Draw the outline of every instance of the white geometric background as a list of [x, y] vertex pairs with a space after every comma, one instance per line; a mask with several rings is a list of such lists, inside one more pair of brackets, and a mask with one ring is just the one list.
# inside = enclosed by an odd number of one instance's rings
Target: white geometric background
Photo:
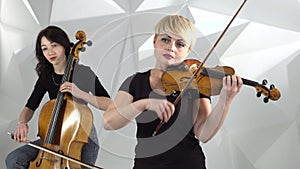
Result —
[[[93, 41], [93, 46], [87, 48], [86, 52], [80, 54], [80, 62], [90, 66], [100, 78], [105, 87], [113, 98], [122, 80], [134, 72], [146, 70], [154, 66], [154, 58], [152, 54], [152, 36], [154, 25], [163, 16], [176, 13], [186, 16], [194, 22], [198, 30], [197, 43], [190, 57], [202, 60], [243, 1], [237, 0], [84, 0], [0, 0], [0, 133], [1, 160], [0, 168], [5, 168], [4, 161], [6, 154], [22, 144], [13, 142], [5, 133], [14, 131], [19, 114], [32, 90], [34, 84], [37, 78], [34, 68], [36, 63], [34, 52], [35, 39], [39, 31], [50, 24], [57, 25], [65, 29], [73, 42], [77, 30], [81, 29], [85, 31], [89, 40]], [[233, 67], [239, 76], [261, 83], [262, 79], [268, 79], [267, 88], [272, 83], [281, 93], [281, 98], [277, 101], [270, 101], [266, 105], [261, 98], [256, 98], [255, 88], [244, 86], [232, 105], [230, 112], [220, 132], [208, 143], [202, 145], [206, 155], [208, 169], [300, 169], [300, 92], [298, 88], [300, 81], [299, 75], [300, 67], [300, 0], [248, 0], [244, 7], [206, 63], [207, 66], [226, 65]], [[96, 165], [109, 169], [128, 169], [132, 167], [134, 155], [133, 151], [135, 144], [135, 126], [133, 122], [119, 131], [104, 131], [101, 127], [102, 112], [94, 109], [94, 120], [97, 127], [101, 149]], [[29, 140], [35, 140], [39, 108], [30, 122], [30, 129]], [[217, 96], [212, 98], [214, 104]], [[44, 102], [49, 98], [45, 97]]]

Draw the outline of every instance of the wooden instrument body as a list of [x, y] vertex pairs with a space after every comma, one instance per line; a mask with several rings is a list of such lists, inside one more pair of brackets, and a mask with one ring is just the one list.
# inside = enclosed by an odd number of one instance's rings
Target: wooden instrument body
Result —
[[217, 66], [213, 68], [207, 68], [203, 67], [198, 73], [194, 74], [198, 68], [198, 67], [201, 63], [201, 62], [195, 59], [187, 59], [189, 60], [185, 60], [186, 68], [186, 70], [170, 70], [165, 72], [162, 77], [162, 81], [164, 88], [167, 93], [168, 94], [173, 93], [177, 91], [182, 91], [190, 79], [194, 76], [194, 78], [189, 87], [190, 88], [198, 90], [201, 93], [208, 96], [218, 95], [220, 92], [222, 88], [222, 78], [227, 75], [233, 75], [235, 72], [233, 68], [226, 66]]
[[[93, 115], [90, 109], [86, 105], [75, 102], [71, 97], [68, 96], [64, 98], [63, 104], [60, 111], [61, 111], [59, 119], [56, 127], [57, 129], [53, 137], [54, 137], [52, 143], [48, 143], [44, 140], [47, 137], [48, 129], [52, 127], [51, 124], [52, 111], [56, 101], [56, 99], [51, 100], [46, 103], [43, 107], [40, 114], [39, 118], [38, 135], [41, 139], [44, 145], [42, 146], [57, 152], [79, 160], [81, 159], [81, 151], [84, 144], [88, 143], [89, 135], [92, 129], [93, 119]], [[56, 169], [77, 168], [82, 168], [79, 164], [68, 161], [68, 160], [59, 158], [49, 153], [43, 151], [39, 151], [37, 158], [30, 163], [30, 169], [52, 168]]]

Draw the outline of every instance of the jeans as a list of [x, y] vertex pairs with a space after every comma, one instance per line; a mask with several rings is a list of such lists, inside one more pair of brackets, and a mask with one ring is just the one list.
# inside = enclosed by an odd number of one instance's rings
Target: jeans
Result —
[[[38, 154], [39, 150], [33, 147], [28, 145], [24, 145], [24, 146], [18, 148], [8, 154], [5, 160], [7, 169], [28, 169], [31, 161], [35, 160], [35, 159]], [[88, 144], [84, 144], [82, 148], [81, 161], [85, 163], [91, 164], [95, 164], [98, 155], [99, 149], [98, 141], [96, 131], [94, 127], [93, 128], [88, 141]], [[41, 141], [40, 139], [35, 141], [32, 143], [41, 145]], [[84, 169], [89, 169], [86, 167], [81, 167]]]

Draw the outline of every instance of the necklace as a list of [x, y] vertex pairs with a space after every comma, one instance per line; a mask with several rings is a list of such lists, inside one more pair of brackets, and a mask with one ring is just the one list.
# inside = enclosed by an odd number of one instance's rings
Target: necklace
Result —
[[60, 84], [58, 82], [57, 84], [54, 78], [54, 72], [52, 72], [52, 78], [53, 82], [56, 86], [60, 86]]

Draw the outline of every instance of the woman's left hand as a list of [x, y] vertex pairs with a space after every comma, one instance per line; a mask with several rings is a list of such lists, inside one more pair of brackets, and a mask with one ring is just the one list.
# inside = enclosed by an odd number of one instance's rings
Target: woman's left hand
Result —
[[81, 95], [83, 91], [78, 88], [74, 83], [66, 82], [61, 85], [59, 90], [61, 91], [59, 92], [65, 93], [63, 92], [68, 92], [72, 94], [74, 97], [79, 98], [80, 98]]
[[235, 75], [231, 75], [233, 76], [227, 76], [223, 78], [223, 86], [222, 90], [220, 94], [222, 97], [222, 95], [226, 97], [227, 99], [232, 100], [235, 96], [240, 90], [243, 84], [242, 79], [239, 77]]

